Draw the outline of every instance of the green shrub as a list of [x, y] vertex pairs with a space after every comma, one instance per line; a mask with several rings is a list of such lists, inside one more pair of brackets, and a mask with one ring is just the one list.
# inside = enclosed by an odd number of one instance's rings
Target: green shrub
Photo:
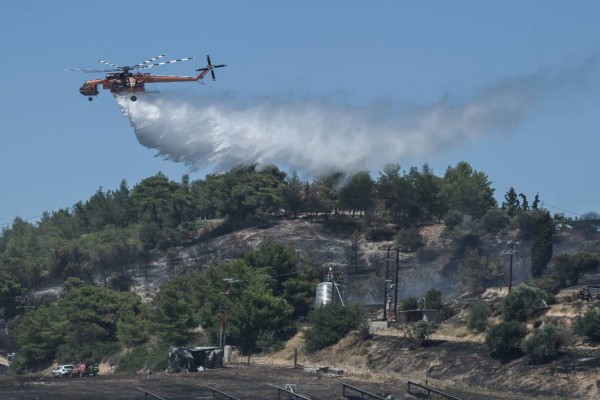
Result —
[[310, 329], [305, 332], [305, 348], [310, 353], [314, 352], [336, 343], [348, 333], [353, 330], [359, 329], [365, 336], [368, 331], [365, 312], [361, 306], [357, 304], [348, 304], [345, 307], [339, 303], [333, 303], [314, 310], [308, 315], [308, 321], [310, 325]]
[[438, 327], [435, 323], [427, 321], [422, 320], [415, 323], [409, 324], [405, 326], [404, 330], [407, 337], [416, 344], [420, 346], [425, 341], [429, 338], [430, 335], [436, 331]]
[[492, 355], [501, 359], [510, 359], [510, 358], [521, 354], [520, 345], [521, 341], [527, 335], [527, 330], [525, 325], [516, 321], [504, 321], [492, 326], [488, 331], [486, 335], [485, 342], [492, 352]]
[[560, 278], [558, 275], [553, 274], [553, 275], [543, 277], [535, 279], [529, 285], [536, 287], [545, 291], [552, 294], [557, 294], [562, 286]]
[[497, 209], [490, 210], [481, 218], [480, 223], [481, 228], [486, 232], [490, 233], [495, 234], [506, 227], [510, 221], [506, 211]]
[[478, 250], [481, 246], [481, 238], [476, 234], [468, 232], [460, 232], [455, 235], [452, 241], [452, 252], [454, 258], [462, 258], [468, 250]]
[[436, 289], [430, 289], [419, 302], [421, 308], [428, 309], [443, 310], [442, 296], [442, 292]]
[[543, 363], [551, 360], [557, 357], [560, 348], [566, 344], [567, 339], [565, 333], [552, 324], [547, 324], [537, 329], [522, 342], [522, 350], [531, 357], [534, 362], [539, 363]]
[[396, 232], [394, 229], [386, 227], [379, 227], [371, 229], [367, 232], [366, 237], [369, 240], [376, 241], [388, 241], [393, 239]]
[[523, 322], [537, 314], [549, 304], [553, 303], [554, 299], [550, 293], [538, 288], [526, 285], [522, 285], [511, 291], [504, 299], [502, 305], [502, 316], [504, 321], [516, 321]]
[[275, 331], [270, 330], [264, 330], [259, 332], [256, 343], [256, 348], [262, 352], [273, 351], [277, 351], [283, 349], [285, 345], [285, 342], [278, 338]]
[[473, 305], [469, 311], [467, 322], [468, 328], [476, 332], [483, 332], [486, 330], [488, 323], [488, 318], [491, 314], [490, 308], [488, 304], [484, 302], [480, 302]]
[[121, 373], [122, 372], [130, 372], [134, 373], [142, 370], [145, 366], [148, 355], [148, 349], [144, 346], [140, 346], [134, 348], [130, 351], [124, 356], [120, 359], [116, 367], [115, 372]]
[[414, 251], [422, 247], [424, 244], [423, 239], [417, 227], [411, 227], [406, 229], [402, 229], [395, 237], [395, 242], [398, 247], [403, 251]]
[[9, 369], [9, 373], [13, 372], [19, 374], [28, 371], [29, 366], [27, 362], [27, 358], [21, 354], [17, 354], [13, 361], [10, 364]]
[[486, 288], [497, 284], [501, 275], [502, 267], [498, 260], [481, 254], [477, 248], [467, 248], [462, 258], [458, 268], [458, 273], [460, 288], [465, 291], [479, 293], [483, 292]]
[[115, 372], [137, 372], [142, 370], [157, 371], [164, 371], [167, 367], [167, 363], [169, 344], [162, 344], [154, 347], [153, 346], [143, 345], [135, 347], [133, 349], [120, 359], [116, 367]]
[[582, 316], [578, 316], [575, 321], [574, 325], [574, 329], [576, 333], [580, 334], [585, 336], [593, 342], [600, 343], [600, 308], [594, 308], [589, 310]]
[[133, 283], [133, 279], [131, 275], [127, 273], [123, 272], [117, 272], [110, 278], [108, 283], [108, 287], [116, 291], [128, 291], [130, 287], [131, 287]]
[[416, 296], [411, 295], [402, 299], [398, 305], [398, 309], [401, 311], [417, 310], [421, 307], [419, 307], [419, 302]]
[[463, 216], [461, 212], [456, 210], [449, 210], [445, 215], [443, 219], [444, 223], [448, 229], [452, 230], [453, 229], [462, 222], [463, 218]]

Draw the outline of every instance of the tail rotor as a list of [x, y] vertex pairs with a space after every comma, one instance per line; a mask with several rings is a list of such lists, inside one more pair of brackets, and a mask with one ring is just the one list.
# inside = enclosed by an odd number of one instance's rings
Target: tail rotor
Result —
[[212, 79], [214, 82], [216, 79], [214, 69], [219, 68], [226, 67], [226, 64], [216, 65], [212, 65], [211, 60], [209, 55], [207, 55], [207, 66], [204, 68], [199, 69], [196, 71], [201, 71], [210, 70]]

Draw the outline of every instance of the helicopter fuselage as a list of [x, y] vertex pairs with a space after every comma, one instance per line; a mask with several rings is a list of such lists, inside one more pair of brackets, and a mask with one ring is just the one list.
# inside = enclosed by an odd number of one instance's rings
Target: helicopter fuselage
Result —
[[[156, 75], [148, 73], [137, 72], [133, 73], [132, 70], [141, 69], [148, 69], [156, 66], [193, 59], [190, 58], [175, 60], [153, 64], [148, 64], [149, 62], [154, 61], [164, 56], [162, 55], [130, 67], [129, 66], [121, 67], [105, 61], [99, 60], [99, 62], [121, 70], [114, 71], [108, 71], [104, 79], [94, 79], [85, 81], [79, 90], [82, 95], [87, 96], [90, 101], [99, 93], [99, 86], [115, 95], [126, 95], [131, 94], [131, 101], [137, 100], [136, 93], [145, 92], [145, 83], [178, 82], [200, 81], [210, 72], [214, 81], [215, 78], [214, 69], [224, 67], [227, 65], [212, 65], [209, 56], [207, 56], [207, 66], [196, 70], [200, 73], [195, 76]], [[94, 72], [96, 70], [78, 69], [85, 72]]]

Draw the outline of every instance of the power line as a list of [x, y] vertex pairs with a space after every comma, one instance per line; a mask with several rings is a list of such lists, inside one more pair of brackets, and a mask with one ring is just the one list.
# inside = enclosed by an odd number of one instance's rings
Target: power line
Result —
[[542, 201], [542, 207], [548, 207], [564, 212], [572, 214], [577, 216], [581, 216], [583, 214], [581, 214], [574, 212], [558, 207], [551, 205], [548, 204]]

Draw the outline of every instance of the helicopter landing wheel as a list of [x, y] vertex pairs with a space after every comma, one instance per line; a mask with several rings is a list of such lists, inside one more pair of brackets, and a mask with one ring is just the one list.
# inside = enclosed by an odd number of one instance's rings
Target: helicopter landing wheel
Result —
[[138, 98], [134, 95], [130, 97], [131, 101], [136, 101], [137, 99]]
[[93, 97], [89, 97], [88, 100], [89, 101], [93, 101]]

